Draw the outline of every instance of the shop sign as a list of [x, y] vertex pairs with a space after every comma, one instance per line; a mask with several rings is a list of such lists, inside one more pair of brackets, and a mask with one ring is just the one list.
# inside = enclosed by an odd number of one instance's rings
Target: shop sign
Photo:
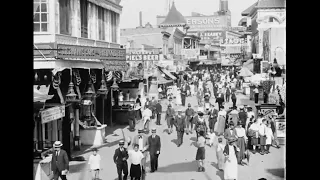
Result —
[[131, 53], [126, 55], [126, 60], [129, 61], [159, 61], [159, 53], [157, 53], [150, 51], [139, 51], [135, 52], [131, 52]]
[[188, 59], [197, 58], [198, 55], [199, 57], [200, 53], [200, 49], [198, 48], [196, 49], [181, 49], [181, 55], [185, 57], [184, 58]]
[[65, 106], [63, 105], [61, 106], [59, 106], [47, 109], [41, 112], [41, 116], [42, 124], [50, 122], [61, 118], [65, 116]]
[[236, 45], [247, 44], [247, 39], [245, 38], [227, 38], [223, 39], [220, 43], [224, 45]]
[[200, 34], [201, 40], [205, 40], [216, 39], [221, 39], [219, 38], [223, 37], [222, 32], [220, 31], [206, 31], [204, 32], [200, 32]]
[[207, 58], [207, 56], [205, 55], [203, 56], [199, 56], [199, 60], [206, 60]]
[[91, 47], [86, 46], [66, 45], [62, 44], [58, 44], [57, 46], [58, 50], [57, 55], [58, 58], [66, 58], [85, 59], [89, 59], [110, 60], [118, 60], [125, 61], [126, 59], [125, 54], [126, 56], [126, 51], [125, 49], [111, 48]]
[[227, 27], [223, 28], [224, 30], [229, 31], [245, 31], [248, 29], [245, 27], [240, 26], [236, 27]]
[[187, 23], [190, 28], [189, 31], [200, 30], [224, 30], [222, 29], [228, 26], [228, 23], [227, 16], [222, 16], [214, 15], [212, 16], [207, 16], [195, 17], [191, 17], [189, 16], [185, 17]]

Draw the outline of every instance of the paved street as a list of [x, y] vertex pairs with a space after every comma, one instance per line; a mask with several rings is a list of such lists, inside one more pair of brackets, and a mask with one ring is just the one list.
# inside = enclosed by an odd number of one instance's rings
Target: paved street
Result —
[[[164, 113], [162, 113], [161, 126], [157, 126], [157, 134], [160, 135], [162, 144], [161, 151], [159, 158], [159, 167], [157, 172], [153, 173], [147, 173], [146, 179], [149, 180], [223, 180], [223, 171], [218, 171], [216, 161], [217, 163], [216, 154], [214, 147], [206, 146], [205, 172], [197, 172], [197, 163], [195, 159], [197, 149], [194, 145], [196, 135], [194, 134], [184, 135], [184, 142], [181, 147], [177, 147], [175, 143], [177, 137], [176, 132], [170, 135], [164, 132], [166, 128], [166, 124], [164, 120]], [[269, 180], [284, 180], [285, 147], [282, 145], [280, 149], [270, 148], [270, 154], [265, 155], [255, 154], [251, 156], [250, 164], [243, 166], [239, 165], [238, 174], [238, 180], [256, 180], [263, 177]], [[102, 165], [103, 169], [100, 175], [101, 179], [106, 180], [116, 180], [117, 178], [116, 167], [112, 160], [115, 149], [118, 148], [118, 141], [123, 138], [122, 135], [121, 127], [114, 129], [114, 132], [106, 137], [107, 143], [99, 149], [99, 153], [102, 157]], [[67, 178], [70, 180], [86, 180], [90, 179], [88, 168], [86, 165], [87, 162], [70, 162], [70, 173]], [[248, 100], [248, 96], [237, 94], [238, 100], [237, 105], [244, 103], [254, 106], [253, 102]], [[137, 134], [137, 130], [134, 132], [129, 132], [126, 125], [124, 129], [125, 136], [129, 136], [132, 137]], [[196, 104], [196, 97], [188, 97], [186, 105], [190, 102], [192, 105]], [[91, 152], [82, 154], [87, 159]], [[152, 127], [156, 126], [154, 120], [150, 126]], [[230, 102], [226, 104], [227, 109], [232, 103]], [[141, 126], [139, 123], [137, 129]]]

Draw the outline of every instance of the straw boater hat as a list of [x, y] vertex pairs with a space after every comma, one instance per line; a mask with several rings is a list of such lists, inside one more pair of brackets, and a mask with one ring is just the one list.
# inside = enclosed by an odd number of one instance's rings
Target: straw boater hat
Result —
[[230, 142], [234, 142], [238, 140], [234, 137], [230, 137], [228, 140], [229, 144]]
[[53, 145], [54, 148], [59, 147], [61, 147], [63, 144], [59, 141], [55, 141]]
[[139, 128], [138, 131], [138, 133], [143, 133], [144, 129], [143, 128]]
[[124, 145], [124, 140], [120, 140], [119, 143], [119, 145]]
[[152, 128], [151, 131], [152, 133], [156, 133], [156, 128]]

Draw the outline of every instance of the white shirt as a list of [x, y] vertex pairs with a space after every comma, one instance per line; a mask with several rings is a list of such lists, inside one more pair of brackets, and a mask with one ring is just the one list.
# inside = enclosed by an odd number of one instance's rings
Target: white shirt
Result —
[[223, 110], [218, 112], [218, 116], [226, 116], [226, 111]]
[[263, 118], [258, 118], [257, 121], [259, 125], [262, 123]]
[[266, 129], [266, 125], [265, 124], [261, 124], [259, 128], [259, 134], [262, 136], [266, 135], [265, 134]]
[[259, 91], [256, 87], [253, 91], [255, 92], [253, 93], [259, 93]]
[[139, 150], [142, 151], [143, 149], [143, 138], [139, 139], [138, 138], [139, 146]]
[[236, 134], [238, 137], [245, 137], [245, 129], [243, 128], [235, 128]]
[[158, 92], [160, 92], [161, 94], [162, 90], [161, 88], [160, 88], [158, 88]]
[[100, 169], [100, 165], [101, 157], [99, 154], [94, 155], [92, 153], [89, 158], [88, 163], [90, 166], [90, 168], [91, 170]]
[[134, 150], [130, 150], [128, 151], [129, 157], [130, 159], [132, 164], [137, 165], [141, 163], [141, 161], [144, 157], [145, 156], [141, 153], [143, 152], [137, 151], [137, 152]]
[[145, 118], [143, 119], [147, 119], [151, 117], [152, 115], [152, 111], [148, 108], [143, 111], [142, 116]]

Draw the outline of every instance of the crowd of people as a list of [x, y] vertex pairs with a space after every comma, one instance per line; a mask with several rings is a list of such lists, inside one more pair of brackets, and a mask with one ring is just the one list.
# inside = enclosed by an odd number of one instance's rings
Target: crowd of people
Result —
[[[224, 179], [238, 179], [238, 165], [242, 166], [249, 163], [250, 155], [258, 152], [262, 155], [270, 153], [270, 146], [280, 148], [275, 125], [276, 113], [271, 116], [265, 117], [261, 114], [255, 114], [251, 106], [244, 104], [237, 107], [237, 89], [241, 89], [242, 81], [233, 70], [220, 72], [213, 70], [190, 73], [187, 73], [183, 78], [176, 81], [172, 87], [160, 90], [166, 92], [168, 100], [167, 110], [165, 112], [165, 120], [167, 127], [166, 132], [170, 135], [175, 131], [177, 135], [177, 148], [183, 144], [183, 138], [184, 134], [195, 134], [197, 151], [194, 159], [198, 161], [198, 171], [201, 172], [205, 171], [204, 164], [206, 156], [206, 146], [215, 148], [217, 160], [217, 167], [220, 171], [224, 171]], [[158, 100], [154, 97], [146, 99], [145, 103], [141, 103], [140, 97], [138, 97], [137, 102], [142, 108], [138, 113], [129, 112], [129, 126], [130, 130], [135, 131], [136, 120], [142, 120], [142, 127], [138, 129], [138, 134], [131, 140], [130, 138], [119, 141], [119, 147], [115, 151], [113, 158], [117, 168], [119, 180], [127, 179], [130, 172], [131, 180], [137, 180], [144, 179], [146, 172], [146, 159], [150, 156], [150, 162], [151, 172], [157, 171], [158, 167], [158, 159], [160, 154], [161, 142], [160, 136], [156, 134], [156, 128], [152, 128], [151, 135], [148, 136], [150, 123], [154, 121], [156, 125], [161, 125], [161, 119], [162, 109], [161, 100]], [[99, 162], [101, 158], [97, 153], [97, 149], [93, 149], [93, 153], [88, 160], [93, 179], [99, 176], [100, 167]], [[197, 97], [197, 104], [188, 103], [185, 109], [181, 107], [186, 106], [186, 97]], [[57, 168], [55, 175], [56, 177], [60, 176], [65, 178]], [[131, 162], [130, 170], [128, 170], [128, 158]], [[232, 105], [227, 109], [227, 103], [232, 101]], [[59, 145], [54, 146], [59, 150]], [[223, 140], [224, 138], [226, 142], [224, 145]], [[246, 158], [247, 163], [243, 163]], [[135, 106], [131, 105], [131, 109]], [[54, 154], [53, 159], [56, 158]]]

